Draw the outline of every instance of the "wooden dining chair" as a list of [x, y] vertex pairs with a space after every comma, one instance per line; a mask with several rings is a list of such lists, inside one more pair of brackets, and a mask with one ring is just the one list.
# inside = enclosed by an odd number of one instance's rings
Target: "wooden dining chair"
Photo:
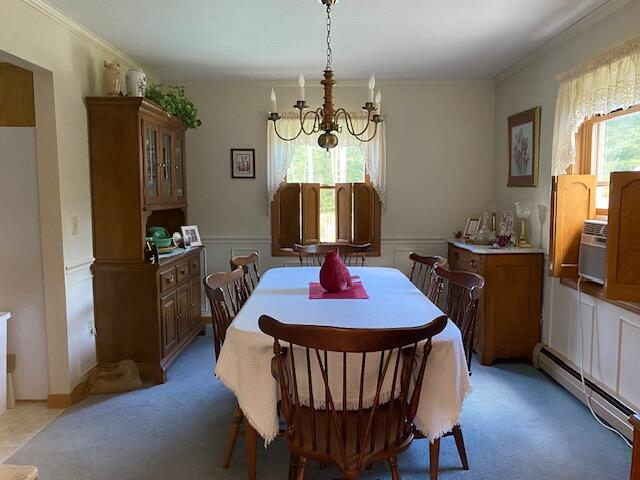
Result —
[[347, 266], [366, 266], [366, 254], [372, 251], [371, 243], [361, 244], [337, 243], [321, 243], [305, 245], [294, 244], [293, 250], [298, 253], [299, 261], [301, 266], [321, 266], [325, 255], [332, 251], [339, 250], [340, 257]]
[[[471, 374], [471, 363], [473, 340], [478, 314], [478, 307], [485, 281], [483, 277], [474, 273], [458, 271], [450, 271], [440, 266], [436, 266], [432, 275], [430, 289], [433, 303], [442, 304], [443, 311], [461, 331], [464, 351], [466, 358], [469, 374]], [[469, 468], [461, 426], [457, 424], [452, 430], [443, 436], [454, 436], [456, 445], [464, 470], [468, 470]], [[430, 480], [437, 480], [439, 461], [440, 439], [430, 443]]]
[[243, 279], [245, 283], [248, 292], [251, 294], [257, 285], [260, 279], [259, 256], [257, 252], [254, 252], [247, 256], [236, 256], [230, 259], [231, 270], [234, 270], [238, 268], [242, 268], [244, 273]]
[[[215, 357], [217, 361], [226, 336], [227, 329], [244, 304], [248, 295], [243, 279], [244, 273], [242, 268], [238, 268], [230, 272], [212, 273], [203, 280], [206, 294], [210, 304], [213, 328], [213, 340]], [[244, 420], [244, 415], [238, 404], [234, 411], [231, 425], [228, 435], [223, 460], [223, 468], [228, 469], [236, 442], [238, 436], [243, 434], [241, 427]]]
[[[264, 314], [259, 320], [260, 330], [274, 338], [274, 356], [271, 368], [280, 388], [281, 411], [287, 425], [285, 436], [290, 452], [289, 479], [304, 480], [308, 462], [312, 459], [326, 465], [333, 464], [340, 470], [344, 479], [355, 479], [367, 466], [380, 461], [387, 461], [391, 469], [392, 480], [400, 480], [396, 458], [409, 447], [414, 437], [413, 421], [417, 411], [427, 360], [432, 348], [432, 337], [444, 329], [448, 320], [444, 315], [421, 327], [392, 329], [355, 329], [320, 326], [284, 324]], [[391, 400], [383, 401], [383, 384], [390, 388]], [[378, 377], [365, 382], [366, 374], [373, 370]]]
[[434, 269], [438, 266], [442, 267], [448, 262], [445, 258], [438, 256], [423, 256], [411, 251], [409, 257], [413, 262], [413, 263], [410, 275], [410, 281], [432, 301], [436, 303], [437, 297], [435, 299], [437, 292], [432, 289], [437, 285], [431, 282]]

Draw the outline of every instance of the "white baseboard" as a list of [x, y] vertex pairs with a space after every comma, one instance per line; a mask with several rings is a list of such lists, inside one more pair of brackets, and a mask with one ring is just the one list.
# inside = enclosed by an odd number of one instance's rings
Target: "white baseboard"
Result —
[[[569, 365], [560, 366], [556, 361], [546, 354], [545, 350], [541, 349], [534, 361], [534, 365], [538, 365], [538, 368], [542, 370], [566, 389], [587, 407], [587, 403], [580, 380], [566, 370], [566, 368], [573, 370]], [[587, 392], [591, 394], [591, 405], [594, 411], [600, 418], [620, 432], [629, 440], [633, 440], [633, 429], [628, 420], [628, 414], [622, 411], [594, 390], [593, 391], [587, 387]]]

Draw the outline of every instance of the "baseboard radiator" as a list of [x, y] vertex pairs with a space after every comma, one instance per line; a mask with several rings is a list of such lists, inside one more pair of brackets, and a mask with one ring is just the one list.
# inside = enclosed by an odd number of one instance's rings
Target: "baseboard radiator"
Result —
[[[628, 421], [629, 416], [635, 413], [633, 409], [585, 377], [587, 389], [591, 394], [591, 404], [594, 411], [600, 418], [623, 434], [629, 440], [633, 440], [633, 429]], [[534, 366], [542, 370], [586, 405], [585, 395], [583, 394], [579, 371], [559, 357], [542, 344], [538, 344], [534, 352], [533, 361]]]

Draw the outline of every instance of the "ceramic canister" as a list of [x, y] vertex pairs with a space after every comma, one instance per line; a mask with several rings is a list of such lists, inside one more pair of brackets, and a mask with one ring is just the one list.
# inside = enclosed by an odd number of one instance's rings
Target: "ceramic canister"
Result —
[[131, 69], [126, 72], [126, 77], [127, 95], [131, 97], [144, 97], [146, 89], [147, 81], [146, 76], [143, 70], [139, 69]]
[[103, 62], [104, 67], [103, 74], [103, 78], [107, 96], [118, 96], [120, 91], [121, 75], [119, 61], [113, 60], [110, 64], [106, 61]]

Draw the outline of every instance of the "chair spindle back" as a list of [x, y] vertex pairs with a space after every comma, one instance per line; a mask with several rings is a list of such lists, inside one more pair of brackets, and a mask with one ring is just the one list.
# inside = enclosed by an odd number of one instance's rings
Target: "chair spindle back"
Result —
[[413, 262], [410, 277], [411, 282], [420, 290], [432, 301], [436, 304], [437, 298], [437, 293], [434, 288], [435, 286], [432, 282], [432, 278], [434, 270], [437, 266], [443, 267], [447, 262], [445, 258], [438, 256], [422, 256], [412, 251], [409, 257]]
[[[478, 316], [478, 307], [485, 281], [483, 277], [475, 273], [459, 271], [450, 271], [438, 266], [434, 271], [431, 288], [435, 296], [434, 304], [442, 299], [442, 310], [456, 325], [460, 329], [469, 372], [471, 372], [471, 362], [473, 342]], [[442, 292], [446, 296], [441, 299]]]
[[226, 336], [226, 332], [229, 326], [248, 298], [248, 293], [245, 286], [243, 278], [244, 273], [242, 267], [230, 272], [213, 273], [207, 276], [203, 281], [205, 292], [209, 301], [212, 316], [214, 349], [216, 360], [218, 357]]
[[259, 256], [257, 252], [254, 252], [247, 256], [237, 256], [230, 259], [231, 270], [235, 270], [238, 268], [243, 268], [244, 275], [243, 279], [246, 285], [248, 292], [252, 293], [260, 280], [260, 275]]
[[320, 244], [312, 244], [306, 245], [294, 244], [293, 249], [299, 255], [300, 266], [321, 266], [324, 260], [324, 256], [331, 251], [339, 250], [339, 254], [343, 261], [348, 266], [366, 266], [366, 254], [372, 251], [371, 243], [361, 244], [335, 243], [322, 243]]
[[422, 327], [395, 329], [351, 329], [319, 326], [283, 324], [264, 314], [259, 320], [260, 330], [274, 338], [274, 357], [272, 361], [272, 371], [279, 384], [281, 400], [281, 410], [287, 424], [286, 435], [291, 452], [299, 457], [313, 458], [325, 463], [333, 463], [341, 470], [345, 478], [353, 478], [369, 464], [395, 456], [407, 449], [414, 437], [413, 421], [417, 412], [426, 363], [432, 347], [432, 337], [445, 329], [448, 317], [442, 316]]

